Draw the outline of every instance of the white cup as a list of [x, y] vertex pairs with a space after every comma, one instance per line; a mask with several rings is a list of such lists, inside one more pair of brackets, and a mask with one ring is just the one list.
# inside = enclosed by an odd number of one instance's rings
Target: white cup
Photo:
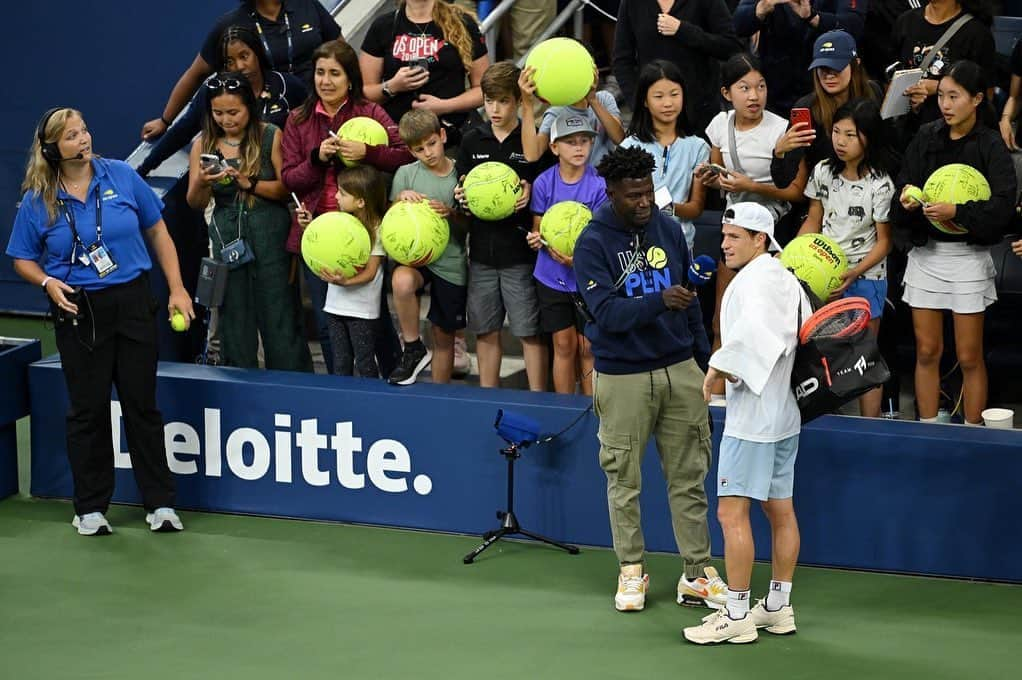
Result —
[[1013, 421], [1014, 411], [1010, 409], [1000, 408], [987, 408], [981, 414], [985, 425], [990, 428], [1003, 429], [1013, 429]]

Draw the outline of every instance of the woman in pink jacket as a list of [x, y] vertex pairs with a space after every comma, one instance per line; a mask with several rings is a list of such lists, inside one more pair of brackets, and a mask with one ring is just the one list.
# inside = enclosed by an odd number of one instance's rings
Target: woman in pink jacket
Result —
[[[323, 43], [313, 54], [314, 72], [313, 76], [314, 92], [302, 106], [289, 115], [282, 139], [282, 179], [287, 188], [298, 196], [304, 209], [314, 216], [336, 210], [337, 175], [345, 166], [342, 160], [369, 164], [380, 170], [391, 173], [401, 166], [414, 160], [405, 144], [401, 141], [395, 124], [382, 107], [364, 98], [363, 83], [356, 52], [345, 42], [339, 39]], [[389, 141], [387, 145], [369, 145], [355, 141], [343, 141], [329, 134], [337, 131], [344, 122], [356, 117], [369, 117], [379, 122], [387, 131]], [[315, 309], [320, 339], [328, 372], [332, 372], [332, 355], [323, 307], [328, 286], [307, 268], [303, 268], [310, 298]], [[287, 249], [295, 254], [299, 252], [302, 231], [295, 219], [287, 243]], [[387, 362], [385, 357], [381, 357], [381, 370]]]

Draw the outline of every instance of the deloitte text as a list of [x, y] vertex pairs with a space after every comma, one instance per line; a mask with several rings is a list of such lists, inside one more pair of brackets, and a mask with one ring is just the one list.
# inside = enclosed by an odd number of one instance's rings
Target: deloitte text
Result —
[[[292, 415], [273, 413], [273, 446], [261, 430], [243, 426], [226, 433], [221, 433], [221, 409], [204, 408], [201, 432], [188, 423], [176, 421], [167, 422], [164, 429], [166, 452], [170, 470], [177, 475], [199, 474], [200, 466], [206, 477], [221, 477], [225, 468], [237, 478], [248, 481], [261, 480], [272, 471], [274, 482], [293, 484], [296, 457], [302, 479], [310, 486], [329, 486], [333, 475], [343, 488], [355, 490], [373, 487], [386, 493], [403, 493], [409, 490], [411, 459], [409, 451], [402, 443], [392, 439], [381, 439], [371, 443], [363, 455], [363, 440], [355, 434], [352, 422], [336, 422], [332, 434], [321, 433], [317, 418], [300, 420], [297, 431], [293, 431]], [[121, 442], [122, 411], [119, 401], [112, 401], [111, 412], [115, 467], [130, 469], [130, 459]], [[427, 475], [419, 474], [412, 478], [410, 488], [420, 495], [428, 495], [432, 489], [432, 481]], [[322, 467], [323, 460], [333, 460], [333, 466]]]

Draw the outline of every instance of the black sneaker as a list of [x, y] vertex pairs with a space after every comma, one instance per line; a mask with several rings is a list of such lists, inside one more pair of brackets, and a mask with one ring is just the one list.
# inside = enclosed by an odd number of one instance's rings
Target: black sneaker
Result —
[[390, 384], [401, 385], [409, 385], [414, 384], [419, 373], [431, 363], [432, 354], [421, 341], [414, 344], [406, 345], [397, 366], [387, 379]]

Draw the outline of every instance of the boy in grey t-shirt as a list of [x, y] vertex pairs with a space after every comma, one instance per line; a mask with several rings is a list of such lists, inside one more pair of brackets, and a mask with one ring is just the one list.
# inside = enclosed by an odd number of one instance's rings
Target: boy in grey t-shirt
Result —
[[[454, 361], [455, 333], [464, 328], [467, 296], [467, 274], [464, 227], [458, 224], [458, 215], [452, 209], [457, 178], [454, 162], [444, 154], [446, 134], [435, 114], [425, 109], [414, 109], [402, 116], [399, 125], [399, 134], [417, 160], [413, 163], [400, 167], [394, 175], [390, 200], [430, 201], [430, 207], [448, 220], [451, 232], [447, 247], [436, 261], [423, 267], [397, 265], [392, 274], [392, 288], [404, 349], [397, 366], [388, 378], [390, 384], [407, 385], [414, 383], [419, 373], [432, 362], [432, 381], [437, 384], [450, 382]], [[433, 352], [426, 348], [419, 336], [419, 296], [428, 284], [430, 288], [430, 307], [427, 317], [431, 323], [433, 335]]]

